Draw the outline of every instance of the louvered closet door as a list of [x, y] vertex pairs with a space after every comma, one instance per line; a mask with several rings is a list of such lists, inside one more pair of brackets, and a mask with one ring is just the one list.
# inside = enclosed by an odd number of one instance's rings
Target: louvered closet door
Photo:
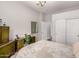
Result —
[[55, 31], [55, 36], [56, 42], [65, 43], [66, 43], [65, 38], [65, 29], [66, 23], [65, 25], [66, 21], [62, 19], [63, 20], [56, 20], [55, 23], [55, 28], [56, 26]]
[[66, 37], [67, 40], [67, 44], [71, 44], [75, 43], [79, 41], [79, 19], [70, 19], [68, 20], [67, 21], [67, 29], [66, 27], [67, 30], [67, 34], [66, 32], [67, 38]]

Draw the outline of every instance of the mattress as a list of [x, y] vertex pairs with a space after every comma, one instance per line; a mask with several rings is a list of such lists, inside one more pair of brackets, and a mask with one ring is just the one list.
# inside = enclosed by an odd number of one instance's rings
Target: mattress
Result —
[[72, 50], [72, 47], [68, 46], [64, 44], [54, 42], [50, 41], [42, 40], [40, 41], [39, 41], [35, 43], [31, 44], [27, 46], [26, 46], [19, 51], [15, 57], [18, 58], [70, 58], [74, 57]]

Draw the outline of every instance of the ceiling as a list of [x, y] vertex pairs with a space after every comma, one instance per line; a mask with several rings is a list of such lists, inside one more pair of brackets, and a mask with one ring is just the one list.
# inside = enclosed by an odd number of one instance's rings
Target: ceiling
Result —
[[41, 12], [49, 14], [50, 13], [57, 13], [61, 12], [66, 11], [77, 9], [79, 9], [79, 1], [46, 1], [46, 5], [45, 6], [41, 8], [38, 6], [37, 6], [35, 1], [26, 1], [22, 3], [25, 4], [27, 6], [28, 6], [33, 9], [39, 12], [41, 11]]

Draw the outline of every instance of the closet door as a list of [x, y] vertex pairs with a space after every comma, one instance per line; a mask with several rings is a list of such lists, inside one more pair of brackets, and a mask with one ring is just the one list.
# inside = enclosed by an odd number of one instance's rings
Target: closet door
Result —
[[66, 23], [65, 25], [65, 20], [61, 19], [63, 20], [56, 20], [55, 27], [56, 27], [55, 30], [56, 30], [55, 33], [56, 42], [65, 43], [65, 27]]
[[67, 43], [70, 44], [71, 44], [75, 43], [79, 41], [79, 19], [69, 19], [71, 20], [67, 20], [67, 29], [66, 27], [67, 31], [67, 34], [66, 32], [67, 37], [66, 40], [67, 38]]
[[41, 38], [42, 40], [46, 40], [50, 38], [50, 24], [46, 22], [41, 22], [40, 26], [41, 24], [40, 28], [41, 26]]

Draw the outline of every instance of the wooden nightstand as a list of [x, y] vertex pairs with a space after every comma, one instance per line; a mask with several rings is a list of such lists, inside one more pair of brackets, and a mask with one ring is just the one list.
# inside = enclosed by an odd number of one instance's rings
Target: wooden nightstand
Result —
[[32, 42], [30, 43], [35, 43], [36, 41], [36, 40], [35, 36], [32, 36]]

